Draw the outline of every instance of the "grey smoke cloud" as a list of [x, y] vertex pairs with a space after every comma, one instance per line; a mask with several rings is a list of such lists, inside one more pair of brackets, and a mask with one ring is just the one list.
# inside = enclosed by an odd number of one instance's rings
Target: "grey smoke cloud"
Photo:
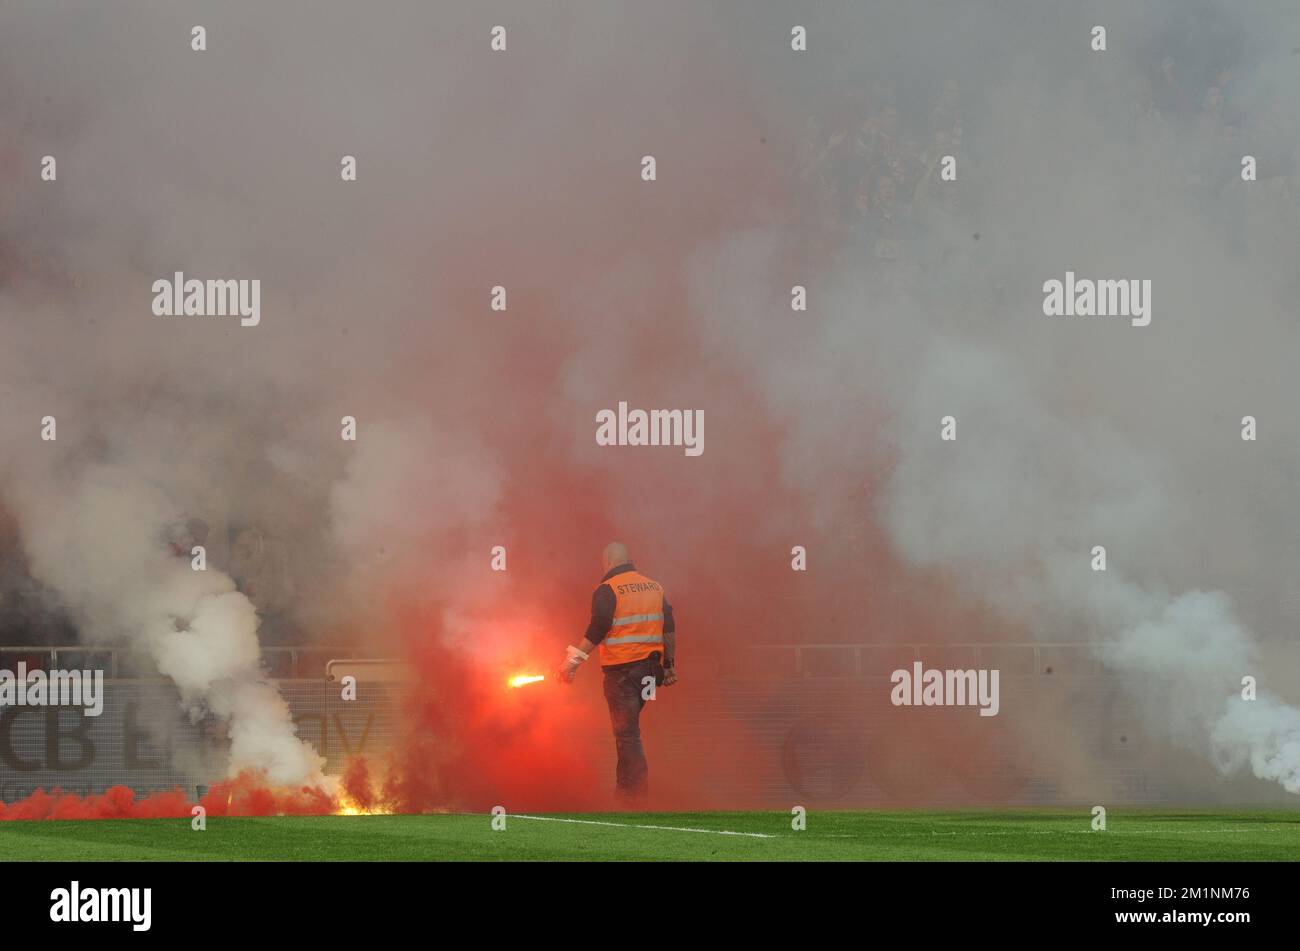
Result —
[[[774, 401], [807, 445], [825, 445], [827, 433], [853, 431], [855, 411], [885, 405], [892, 411], [877, 437], [859, 442], [850, 463], [866, 469], [883, 457], [889, 472], [875, 512], [899, 552], [915, 565], [944, 570], [966, 590], [1043, 639], [1086, 639], [1139, 705], [1148, 731], [1208, 756], [1227, 773], [1248, 765], [1258, 777], [1300, 792], [1298, 712], [1279, 698], [1296, 695], [1295, 667], [1269, 667], [1259, 701], [1239, 700], [1243, 675], [1261, 676], [1261, 644], [1286, 641], [1298, 620], [1286, 605], [1294, 561], [1297, 416], [1287, 367], [1295, 342], [1293, 256], [1298, 240], [1295, 97], [1300, 88], [1299, 17], [1280, 6], [1235, 7], [1153, 5], [1136, 15], [1114, 6], [1075, 12], [1050, 27], [1032, 14], [1014, 23], [968, 10], [960, 50], [944, 63], [920, 53], [924, 66], [959, 79], [966, 146], [959, 150], [960, 211], [936, 222], [915, 219], [915, 246], [939, 265], [891, 284], [862, 257], [828, 268], [816, 346], [798, 341], [792, 350], [751, 344], [743, 356], [771, 381]], [[1042, 317], [1040, 284], [1067, 268], [1121, 278], [1136, 269], [1159, 289], [1151, 328]], [[750, 293], [775, 264], [772, 242], [741, 234], [699, 262], [701, 309]], [[823, 483], [845, 460], [842, 452], [801, 454], [793, 479]], [[1237, 176], [1243, 151], [1269, 156], [1270, 180], [1245, 187]], [[1246, 414], [1268, 416], [1269, 440], [1244, 444], [1239, 420]], [[1088, 54], [1085, 36], [1094, 21], [1109, 27], [1110, 51]], [[1100, 543], [1110, 552], [1108, 574], [1091, 572], [1089, 550]], [[940, 418], [957, 418], [958, 442], [939, 441]], [[904, 115], [924, 108], [899, 90]], [[924, 15], [898, 15], [918, 28]]]

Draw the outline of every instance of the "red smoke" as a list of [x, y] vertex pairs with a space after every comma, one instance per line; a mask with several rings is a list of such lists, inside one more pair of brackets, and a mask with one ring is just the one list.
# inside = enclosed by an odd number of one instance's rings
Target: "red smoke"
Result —
[[[384, 375], [384, 396], [402, 407], [437, 407], [454, 443], [456, 419], [504, 465], [505, 477], [491, 530], [453, 529], [421, 546], [419, 565], [396, 565], [385, 590], [367, 593], [382, 608], [359, 639], [384, 657], [396, 651], [415, 675], [401, 705], [402, 734], [391, 750], [349, 763], [339, 787], [351, 806], [392, 812], [613, 809], [613, 744], [595, 657], [564, 687], [552, 675], [566, 645], [581, 639], [604, 545], [615, 538], [628, 544], [639, 569], [662, 582], [679, 618], [679, 685], [664, 689], [642, 718], [651, 774], [652, 808], [739, 808], [750, 803], [717, 798], [717, 775], [744, 775], [772, 756], [710, 698], [705, 659], [726, 665], [761, 643], [980, 639], [971, 614], [938, 583], [915, 583], [924, 593], [900, 608], [890, 584], [901, 578], [873, 520], [872, 473], [845, 465], [834, 480], [800, 481], [829, 467], [801, 466], [797, 453], [819, 448], [852, 461], [882, 456], [854, 451], [877, 437], [880, 408], [859, 406], [856, 430], [795, 441], [745, 352], [800, 353], [818, 338], [820, 310], [699, 314], [688, 288], [689, 255], [728, 236], [769, 225], [789, 244], [758, 300], [781, 302], [791, 285], [817, 276], [795, 223], [809, 202], [789, 186], [795, 144], [748, 115], [734, 90], [737, 108], [719, 112], [691, 105], [634, 141], [662, 143], [664, 179], [630, 189], [628, 168], [573, 166], [582, 183], [543, 178], [501, 216], [510, 226], [450, 228], [430, 237], [425, 215], [405, 234], [395, 227], [388, 252], [415, 273], [433, 275], [440, 320], [403, 328], [402, 349]], [[699, 408], [705, 412], [707, 450], [695, 459], [674, 448], [596, 448], [594, 412], [624, 400], [634, 407]], [[179, 790], [136, 800], [124, 786], [97, 797], [39, 793], [0, 809], [1, 819], [189, 816], [190, 805]], [[334, 813], [342, 803], [318, 791], [271, 789], [253, 775], [212, 786], [201, 802], [211, 816]], [[441, 565], [461, 564], [467, 551], [480, 552], [482, 570], [431, 596], [424, 589]], [[484, 293], [505, 274], [511, 283], [509, 315], [484, 315]], [[655, 740], [668, 721], [684, 725], [684, 754], [671, 760]], [[828, 379], [807, 379], [828, 400], [854, 400], [860, 391]], [[520, 690], [507, 690], [506, 678], [521, 672], [546, 672], [548, 681]], [[736, 352], [700, 331], [707, 321], [724, 321]], [[508, 548], [509, 571], [491, 572], [487, 552], [498, 543]], [[790, 571], [793, 545], [808, 546], [810, 571]], [[702, 88], [726, 87], [726, 63], [699, 79]], [[574, 307], [576, 290], [592, 291], [606, 305]], [[434, 487], [411, 507], [448, 504]], [[468, 618], [462, 629], [448, 630], [448, 610]], [[901, 768], [895, 786], [906, 797], [911, 774]], [[473, 220], [497, 220], [475, 208]]]
[[[38, 790], [24, 800], [8, 804], [0, 803], [0, 821], [44, 820], [191, 818], [194, 805], [180, 788], [137, 798], [130, 787], [120, 785], [109, 788], [105, 793], [82, 797], [56, 789], [52, 791]], [[213, 785], [197, 804], [204, 808], [208, 816], [259, 816], [289, 814], [332, 814], [340, 810], [340, 802], [324, 793], [306, 788], [294, 790], [269, 787], [259, 776], [242, 774], [234, 779]]]
[[39, 789], [25, 799], [10, 804], [0, 803], [0, 820], [85, 819], [161, 818], [190, 816], [190, 804], [181, 790], [159, 793], [137, 800], [134, 791], [125, 786], [113, 786], [103, 794], [81, 797], [55, 789], [51, 792]]

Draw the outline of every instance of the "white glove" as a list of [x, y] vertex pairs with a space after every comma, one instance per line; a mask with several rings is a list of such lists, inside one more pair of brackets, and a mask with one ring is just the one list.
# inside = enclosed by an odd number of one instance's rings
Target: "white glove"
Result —
[[558, 672], [561, 681], [565, 683], [572, 683], [578, 669], [584, 661], [588, 660], [590, 655], [571, 645], [566, 647], [566, 657]]

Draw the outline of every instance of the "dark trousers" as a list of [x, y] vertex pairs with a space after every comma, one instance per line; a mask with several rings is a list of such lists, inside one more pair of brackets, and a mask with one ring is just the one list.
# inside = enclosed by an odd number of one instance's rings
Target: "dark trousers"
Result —
[[655, 665], [651, 657], [631, 664], [604, 668], [604, 693], [608, 706], [617, 749], [616, 792], [622, 799], [633, 800], [643, 797], [647, 788], [648, 767], [640, 733], [639, 718], [645, 703], [643, 678], [655, 676]]

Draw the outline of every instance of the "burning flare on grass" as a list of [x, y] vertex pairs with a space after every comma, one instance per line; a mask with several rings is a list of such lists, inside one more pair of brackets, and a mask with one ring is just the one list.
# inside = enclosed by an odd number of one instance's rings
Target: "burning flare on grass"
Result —
[[338, 805], [333, 814], [343, 816], [374, 815], [388, 815], [394, 811], [388, 806], [376, 803], [364, 804], [358, 800], [346, 794], [340, 794], [337, 798]]

